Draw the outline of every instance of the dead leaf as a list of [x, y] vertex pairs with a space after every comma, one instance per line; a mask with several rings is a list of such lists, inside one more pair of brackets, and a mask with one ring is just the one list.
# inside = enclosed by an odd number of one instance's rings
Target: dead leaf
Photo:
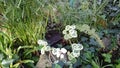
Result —
[[120, 32], [117, 36], [117, 43], [120, 47]]

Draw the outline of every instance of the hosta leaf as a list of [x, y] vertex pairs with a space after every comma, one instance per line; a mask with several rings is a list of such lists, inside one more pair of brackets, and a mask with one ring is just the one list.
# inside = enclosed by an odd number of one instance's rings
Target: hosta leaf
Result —
[[0, 54], [0, 62], [4, 57], [4, 55], [2, 54]]
[[8, 64], [13, 63], [14, 59], [6, 59], [8, 60], [3, 60], [1, 64], [4, 65], [10, 65]]

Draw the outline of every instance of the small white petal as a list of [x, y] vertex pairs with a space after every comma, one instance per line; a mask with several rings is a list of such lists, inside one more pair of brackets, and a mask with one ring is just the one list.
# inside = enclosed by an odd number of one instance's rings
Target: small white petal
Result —
[[37, 43], [40, 45], [42, 42], [42, 40], [38, 40]]
[[76, 49], [77, 48], [77, 44], [75, 43], [74, 43], [70, 46], [72, 46], [72, 49]]
[[56, 57], [59, 58], [61, 54], [60, 53], [60, 52], [56, 54]]
[[75, 33], [75, 30], [69, 30], [70, 35], [71, 33]]
[[43, 40], [39, 40], [36, 42], [40, 45], [47, 45], [49, 44], [45, 41]]
[[50, 51], [51, 49], [51, 47], [50, 46], [46, 46], [45, 49], [46, 51]]
[[64, 54], [61, 54], [60, 57], [60, 59], [63, 59], [64, 58]]
[[77, 31], [75, 30], [69, 30], [69, 33], [71, 37], [76, 38], [77, 36]]
[[76, 38], [77, 37], [77, 33], [72, 33], [71, 35], [70, 33], [71, 37]]
[[67, 51], [65, 48], [61, 48], [61, 52], [65, 54]]
[[60, 48], [56, 48], [57, 52], [60, 52]]
[[62, 34], [63, 32], [63, 34], [67, 34], [67, 30], [63, 30]]
[[72, 38], [69, 34], [65, 34], [67, 35], [64, 35], [64, 39], [66, 39], [67, 40]]
[[75, 30], [76, 26], [75, 25], [71, 25], [69, 28], [69, 30]]
[[82, 44], [78, 44], [74, 43], [73, 45], [72, 43], [72, 49], [75, 50], [82, 50], [83, 49], [83, 45]]
[[70, 30], [70, 25], [67, 25], [65, 28], [65, 30]]
[[60, 48], [56, 48], [57, 52], [56, 50], [57, 55], [56, 53], [57, 58], [59, 58], [61, 53], [60, 52]]
[[80, 50], [84, 49], [83, 48], [83, 45], [82, 44], [78, 44], [79, 51]]
[[60, 48], [52, 48], [52, 53], [53, 55], [57, 55], [58, 54], [59, 56], [60, 52]]
[[52, 48], [52, 54], [55, 55], [57, 54], [57, 52], [56, 48]]

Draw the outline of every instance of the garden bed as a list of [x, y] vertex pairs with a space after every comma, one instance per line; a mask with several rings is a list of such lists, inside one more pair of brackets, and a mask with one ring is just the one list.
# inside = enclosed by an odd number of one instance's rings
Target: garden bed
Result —
[[28, 0], [22, 1], [24, 0], [1, 0], [0, 3], [0, 68], [47, 68], [45, 67], [52, 68], [120, 68], [120, 0], [85, 0], [87, 1], [81, 0], [70, 0], [66, 1], [60, 0]]

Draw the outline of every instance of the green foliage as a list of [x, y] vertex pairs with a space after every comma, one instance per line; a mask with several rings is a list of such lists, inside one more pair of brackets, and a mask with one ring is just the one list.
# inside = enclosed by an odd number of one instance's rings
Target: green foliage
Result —
[[116, 68], [119, 68], [120, 66], [120, 64], [116, 65]]
[[[0, 64], [3, 68], [6, 67], [11, 67], [9, 68], [17, 67], [17, 68], [21, 65], [19, 64], [26, 63], [32, 63], [35, 61], [29, 60], [21, 60], [21, 59], [18, 54], [20, 49], [20, 46], [18, 49], [14, 49], [13, 51], [13, 40], [10, 35], [9, 37], [6, 33], [0, 32], [0, 63], [2, 64]], [[16, 64], [12, 64], [15, 62], [17, 61], [17, 63]], [[28, 48], [30, 47], [25, 47]], [[37, 49], [36, 47], [35, 49]]]
[[105, 48], [104, 44], [103, 43], [100, 39], [100, 38], [95, 31], [96, 30], [92, 28], [92, 29], [89, 28], [91, 27], [85, 24], [83, 25], [78, 25], [77, 28], [79, 30], [82, 32], [86, 33], [87, 34], [96, 39], [96, 40], [100, 45], [101, 47]]
[[55, 64], [55, 67], [53, 68], [61, 68], [61, 66], [59, 64]]
[[92, 60], [91, 64], [93, 65], [93, 68], [100, 68], [100, 67], [96, 62]]
[[111, 61], [111, 59], [112, 55], [108, 53], [109, 54], [102, 54], [102, 56], [106, 59], [103, 61], [110, 63]]
[[[112, 37], [112, 45], [110, 49], [117, 47], [116, 40], [116, 35], [119, 31], [119, 23], [120, 17], [119, 8], [117, 10], [119, 11], [113, 11], [114, 7], [110, 7], [111, 5], [116, 5], [120, 7], [120, 0], [119, 1], [115, 0], [111, 4], [111, 0], [102, 0], [99, 4], [97, 0], [65, 0], [67, 1], [59, 0], [0, 0], [0, 68], [19, 68], [24, 64], [29, 66], [27, 67], [34, 67], [34, 63], [36, 63], [39, 57], [35, 58], [34, 57], [36, 57], [37, 56], [33, 53], [43, 48], [37, 45], [37, 40], [40, 39], [45, 39], [45, 34], [47, 31], [46, 29], [48, 22], [55, 23], [62, 23], [64, 26], [69, 24], [73, 24], [77, 25], [77, 29], [81, 32], [82, 32], [91, 36], [87, 38], [87, 42], [85, 38], [83, 39], [86, 41], [82, 42], [84, 45], [85, 43], [84, 50], [81, 54], [80, 61], [83, 68], [88, 66], [89, 67], [90, 66], [94, 68], [98, 68], [113, 67], [113, 65], [118, 68], [120, 67], [120, 63], [114, 65], [115, 64], [111, 64], [112, 62], [111, 58], [113, 57], [112, 54], [106, 53], [101, 53], [104, 58], [105, 59], [100, 59], [95, 57], [99, 50], [94, 46], [90, 46], [95, 44], [97, 47], [97, 43], [96, 45], [93, 39], [92, 41], [91, 38], [93, 38], [98, 42], [101, 47], [105, 49], [105, 45], [103, 43], [101, 39], [104, 36], [100, 37], [99, 36], [96, 31], [100, 29], [101, 33], [103, 30], [103, 34], [106, 35], [110, 34], [115, 35], [114, 38]], [[105, 32], [103, 28], [99, 26], [101, 25], [105, 27], [110, 25], [105, 25], [110, 23], [114, 24], [111, 26], [110, 24], [111, 29], [107, 31], [111, 31], [109, 32]], [[68, 58], [71, 59], [71, 66], [79, 59], [74, 58], [71, 54]], [[78, 40], [82, 38], [82, 35], [81, 38], [73, 40], [81, 43], [81, 40], [79, 41]], [[115, 27], [118, 31], [112, 30], [114, 31], [110, 30]], [[110, 64], [103, 66], [104, 65], [102, 64], [106, 62]], [[55, 66], [56, 68], [60, 68], [60, 66], [56, 64]], [[87, 43], [89, 39], [92, 44]], [[108, 12], [107, 10], [109, 8], [105, 6], [109, 6], [110, 8]], [[109, 16], [113, 13], [114, 13], [113, 16]], [[94, 27], [95, 29], [91, 28]], [[109, 15], [106, 14], [108, 13]]]

